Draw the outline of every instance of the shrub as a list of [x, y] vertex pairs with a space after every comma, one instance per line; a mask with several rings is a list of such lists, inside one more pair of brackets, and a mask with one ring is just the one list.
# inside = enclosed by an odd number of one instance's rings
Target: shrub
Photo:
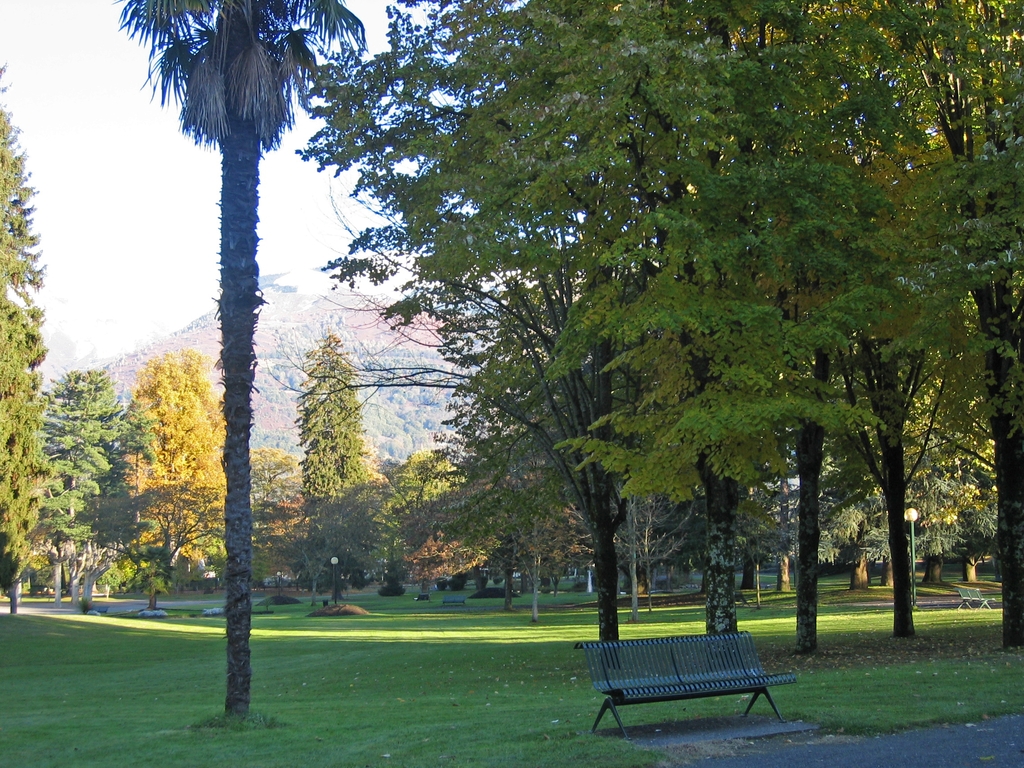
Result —
[[464, 589], [468, 579], [468, 574], [460, 573], [452, 576], [449, 580], [449, 588], [453, 591], [460, 591]]
[[92, 608], [91, 602], [84, 598], [80, 598], [78, 602], [78, 607], [79, 611], [83, 614], [87, 614]]
[[585, 592], [587, 588], [587, 583], [583, 581], [574, 582], [571, 588], [571, 591], [576, 592]]
[[447, 579], [441, 579], [436, 580], [435, 584], [438, 591], [444, 591], [448, 589], [449, 583]]
[[388, 582], [378, 589], [378, 594], [385, 597], [390, 596], [402, 596], [405, 592], [405, 588], [400, 584]]

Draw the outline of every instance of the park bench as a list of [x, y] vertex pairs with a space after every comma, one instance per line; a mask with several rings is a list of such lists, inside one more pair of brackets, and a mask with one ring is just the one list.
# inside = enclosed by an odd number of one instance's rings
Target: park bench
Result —
[[419, 592], [414, 598], [415, 601], [429, 601], [430, 597], [429, 592]]
[[442, 606], [453, 605], [464, 605], [466, 600], [466, 595], [447, 594], [442, 597]]
[[961, 600], [958, 610], [965, 607], [969, 609], [974, 607], [991, 609], [990, 599], [983, 596], [979, 589], [956, 587]]
[[606, 697], [592, 728], [593, 733], [607, 710], [611, 710], [625, 738], [629, 738], [616, 707], [628, 705], [747, 693], [754, 693], [743, 715], [748, 714], [759, 695], [764, 695], [780, 720], [784, 722], [767, 686], [793, 683], [797, 680], [792, 673], [772, 675], [765, 674], [749, 632], [702, 635], [606, 642], [579, 642], [574, 648], [584, 650], [593, 686]]

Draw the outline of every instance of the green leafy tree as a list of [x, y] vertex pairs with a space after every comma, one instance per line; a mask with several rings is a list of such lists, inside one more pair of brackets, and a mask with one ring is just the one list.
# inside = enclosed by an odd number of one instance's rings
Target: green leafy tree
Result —
[[128, 432], [123, 410], [116, 398], [113, 383], [104, 370], [70, 371], [56, 382], [49, 393], [43, 429], [45, 453], [50, 461], [51, 474], [44, 486], [43, 511], [40, 530], [55, 573], [55, 598], [59, 604], [61, 564], [67, 565], [71, 600], [76, 605], [80, 581], [84, 576], [89, 587], [113, 562], [118, 554], [99, 540], [100, 536], [93, 523], [93, 505], [105, 488], [114, 490], [123, 484], [123, 478], [116, 477], [116, 469], [126, 465], [116, 462], [121, 440]]
[[993, 445], [998, 517], [997, 539], [1002, 573], [1003, 647], [1024, 646], [1024, 464], [1024, 400], [1024, 282], [1021, 278], [1021, 246], [1024, 229], [1024, 189], [1019, 171], [1024, 153], [1024, 100], [1021, 95], [1020, 65], [1024, 49], [1017, 21], [1023, 11], [1019, 2], [989, 3], [914, 4], [902, 2], [884, 2], [873, 18], [900, 58], [889, 65], [888, 75], [901, 85], [907, 107], [914, 110], [921, 129], [907, 136], [907, 143], [917, 150], [919, 161], [906, 167], [912, 192], [907, 199], [915, 210], [921, 249], [929, 258], [928, 269], [955, 300], [965, 300], [973, 311], [973, 345], [985, 372], [984, 411]]
[[252, 565], [249, 438], [252, 425], [252, 392], [256, 359], [253, 341], [260, 299], [256, 256], [259, 167], [263, 153], [277, 146], [283, 132], [292, 125], [294, 95], [305, 105], [306, 84], [317, 67], [317, 57], [341, 39], [363, 48], [365, 39], [361, 22], [338, 0], [214, 0], [122, 0], [122, 28], [151, 48], [151, 78], [160, 88], [163, 102], [172, 98], [181, 104], [181, 129], [200, 144], [217, 145], [222, 155], [221, 222], [221, 292], [218, 305], [222, 339], [220, 364], [225, 388], [223, 410], [226, 427], [223, 462], [227, 485], [225, 508], [227, 659], [226, 713], [243, 717], [249, 710], [251, 671], [249, 641], [251, 621], [250, 585]]
[[[32, 230], [32, 189], [28, 187], [24, 159], [17, 144], [17, 133], [7, 112], [0, 107], [0, 349], [0, 443], [4, 448], [0, 453], [0, 589], [7, 590], [11, 600], [11, 613], [17, 613], [18, 581], [29, 553], [31, 532], [36, 520], [38, 498], [35, 492], [35, 482], [45, 471], [37, 433], [41, 425], [43, 405], [40, 396], [41, 377], [36, 371], [45, 356], [41, 329], [43, 317], [34, 297], [42, 284], [37, 237]], [[0, 80], [5, 72], [0, 65]]]
[[306, 379], [298, 400], [299, 441], [304, 453], [301, 465], [303, 495], [308, 499], [328, 499], [336, 497], [347, 487], [368, 481], [370, 475], [366, 462], [360, 405], [355, 387], [355, 370], [343, 350], [341, 340], [330, 332], [306, 356], [302, 369]]

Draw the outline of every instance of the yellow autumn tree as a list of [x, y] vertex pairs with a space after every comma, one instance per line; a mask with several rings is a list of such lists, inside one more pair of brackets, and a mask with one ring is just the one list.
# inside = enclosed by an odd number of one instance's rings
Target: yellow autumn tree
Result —
[[151, 459], [143, 464], [140, 476], [140, 516], [149, 524], [148, 543], [166, 547], [174, 563], [182, 555], [190, 559], [198, 559], [218, 543], [225, 490], [224, 476], [220, 460], [224, 438], [224, 430], [219, 401], [210, 382], [212, 360], [194, 349], [186, 349], [150, 359], [139, 373], [133, 395], [137, 405], [152, 426]]

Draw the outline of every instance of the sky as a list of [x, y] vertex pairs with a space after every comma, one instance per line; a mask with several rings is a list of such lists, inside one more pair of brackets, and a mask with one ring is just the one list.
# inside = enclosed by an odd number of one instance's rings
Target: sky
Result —
[[[200, 148], [180, 133], [176, 105], [162, 106], [147, 83], [148, 51], [119, 30], [120, 5], [110, 0], [0, 0], [0, 65], [6, 65], [0, 104], [12, 117], [34, 190], [34, 232], [40, 236], [45, 285], [39, 296], [49, 335], [59, 330], [74, 340], [79, 354], [105, 357], [127, 352], [153, 338], [177, 330], [215, 307], [218, 279], [220, 158], [216, 150]], [[295, 273], [294, 281], [322, 285], [313, 273], [347, 248], [349, 236], [334, 210], [334, 199], [346, 218], [358, 221], [360, 210], [347, 200], [345, 183], [295, 155], [317, 128], [312, 119], [300, 118], [279, 149], [266, 155], [261, 166], [259, 249], [260, 274]], [[347, 4], [365, 23], [371, 51], [385, 47], [386, 3], [381, 0], [350, 0]]]

